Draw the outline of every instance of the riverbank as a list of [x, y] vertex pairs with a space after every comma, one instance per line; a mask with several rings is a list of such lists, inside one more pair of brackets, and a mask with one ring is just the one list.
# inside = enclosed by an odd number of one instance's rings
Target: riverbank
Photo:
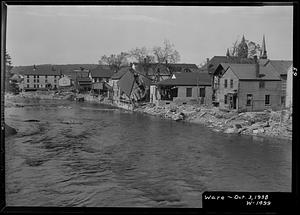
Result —
[[[272, 111], [270, 110], [262, 112], [252, 112], [238, 113], [234, 111], [228, 111], [220, 110], [216, 107], [210, 108], [194, 105], [181, 105], [177, 106], [173, 105], [172, 106], [168, 105], [162, 107], [156, 106], [153, 104], [146, 103], [136, 108], [132, 111], [158, 116], [164, 119], [169, 119], [177, 121], [181, 121], [201, 124], [211, 128], [217, 132], [222, 132], [226, 133], [250, 135], [274, 137], [288, 139], [292, 139], [292, 110]], [[18, 95], [6, 94], [4, 100], [22, 98], [29, 99], [52, 99], [75, 100], [76, 98], [83, 97], [85, 101], [102, 104], [107, 104], [115, 106], [108, 100], [103, 99], [86, 94], [77, 94], [69, 92], [64, 92], [56, 93], [49, 91], [43, 91], [39, 92], [23, 92]], [[23, 105], [15, 104], [15, 106], [20, 107]]]
[[220, 110], [215, 107], [212, 108], [202, 107], [195, 105], [188, 105], [172, 106], [168, 105], [161, 107], [150, 104], [146, 104], [135, 109], [135, 111], [149, 114], [159, 116], [163, 118], [194, 123], [202, 124], [211, 128], [217, 132], [241, 134], [250, 135], [274, 137], [288, 139], [292, 139], [292, 114], [291, 110], [273, 111], [270, 110], [262, 112], [249, 112], [239, 113], [232, 111], [228, 111]]

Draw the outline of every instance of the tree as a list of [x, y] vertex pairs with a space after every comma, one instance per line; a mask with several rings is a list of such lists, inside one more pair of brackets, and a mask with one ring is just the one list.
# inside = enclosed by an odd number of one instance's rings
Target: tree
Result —
[[246, 40], [248, 47], [248, 58], [253, 58], [255, 56], [259, 56], [261, 48], [260, 49], [260, 45], [252, 41], [248, 41]]
[[175, 49], [174, 44], [170, 43], [170, 41], [166, 39], [165, 38], [163, 47], [157, 46], [156, 45], [153, 49], [153, 53], [155, 57], [155, 60], [159, 63], [163, 63], [167, 61], [171, 63], [175, 63], [179, 61], [180, 61], [180, 56], [178, 51], [176, 50]]
[[16, 83], [15, 82], [11, 82], [10, 79], [13, 75], [11, 71], [12, 67], [13, 69], [11, 58], [7, 51], [5, 54], [5, 90], [8, 92], [14, 92], [18, 91], [18, 88]]
[[232, 45], [232, 46], [229, 50], [229, 56], [237, 56], [238, 48], [238, 43], [239, 45], [238, 40], [236, 40]]
[[248, 46], [245, 40], [245, 37], [243, 36], [241, 41], [239, 45], [238, 46], [237, 52], [237, 56], [241, 58], [247, 58], [248, 56]]
[[137, 48], [139, 47], [135, 48], [130, 51], [129, 52], [129, 56], [134, 58], [138, 63], [144, 63], [145, 58], [147, 62], [148, 63], [153, 63], [155, 61], [155, 57], [152, 55], [151, 55], [149, 50], [145, 47]]
[[99, 61], [99, 64], [108, 65], [110, 66], [110, 68], [116, 71], [117, 71], [123, 66], [129, 65], [128, 64], [128, 60], [129, 54], [125, 52], [121, 52], [120, 54], [114, 55], [116, 54], [112, 54], [109, 56], [103, 55]]

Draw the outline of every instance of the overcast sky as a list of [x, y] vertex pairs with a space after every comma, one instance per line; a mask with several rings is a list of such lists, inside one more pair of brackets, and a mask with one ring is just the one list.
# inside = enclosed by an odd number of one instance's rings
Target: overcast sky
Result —
[[244, 34], [247, 39], [261, 44], [263, 33], [266, 38], [266, 45], [269, 59], [292, 60], [293, 14], [292, 6], [250, 7], [211, 7], [195, 6], [187, 7], [179, 6], [175, 7], [167, 6], [141, 6], [137, 7], [125, 6], [8, 6], [7, 29], [7, 49], [14, 65], [53, 64], [80, 63], [97, 63], [101, 56], [105, 54], [119, 53], [137, 47], [145, 46], [149, 48], [158, 45], [162, 45], [164, 39], [169, 39], [180, 53], [182, 63], [194, 63], [198, 65], [206, 59], [218, 55], [225, 55], [227, 48], [231, 46], [233, 42]]

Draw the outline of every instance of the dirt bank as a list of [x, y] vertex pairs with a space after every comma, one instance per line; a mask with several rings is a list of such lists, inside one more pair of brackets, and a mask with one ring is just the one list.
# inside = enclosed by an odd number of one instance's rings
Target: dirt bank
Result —
[[[159, 116], [165, 119], [169, 119], [177, 121], [182, 121], [202, 124], [212, 128], [214, 131], [228, 133], [232, 133], [262, 136], [268, 136], [288, 139], [292, 139], [292, 110], [271, 111], [271, 110], [260, 112], [252, 112], [238, 113], [234, 111], [223, 111], [216, 108], [210, 108], [194, 105], [181, 105], [177, 106], [173, 105], [168, 105], [159, 107], [152, 104], [146, 103], [134, 109], [134, 111]], [[62, 92], [58, 93], [46, 91], [42, 91], [40, 92], [23, 92], [18, 95], [6, 94], [5, 97], [12, 99], [20, 98], [33, 99], [62, 99], [73, 100], [77, 97], [84, 97], [84, 101], [100, 103], [112, 105], [110, 101], [106, 101], [89, 95], [77, 94], [70, 92]], [[10, 106], [8, 102], [5, 106]]]
[[231, 133], [245, 134], [249, 135], [268, 136], [288, 139], [292, 139], [292, 111], [290, 110], [275, 111], [253, 112], [238, 113], [233, 111], [223, 111], [216, 108], [209, 108], [191, 105], [172, 106], [168, 105], [161, 107], [154, 106], [153, 104], [146, 104], [135, 109], [135, 111], [160, 116], [160, 117], [179, 121], [184, 121], [202, 124], [207, 126], [218, 132]]

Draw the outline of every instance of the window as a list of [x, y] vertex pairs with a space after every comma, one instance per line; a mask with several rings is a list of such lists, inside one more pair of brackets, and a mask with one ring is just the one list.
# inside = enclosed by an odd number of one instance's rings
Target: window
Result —
[[39, 88], [39, 85], [37, 85], [37, 88]]
[[265, 105], [270, 105], [270, 95], [265, 95]]
[[39, 79], [37, 79], [37, 83], [39, 83]]
[[28, 80], [29, 79], [29, 75], [27, 75]]
[[36, 78], [35, 74], [34, 77], [35, 78]]
[[36, 81], [36, 79], [34, 79], [34, 84]]
[[34, 88], [36, 88], [36, 85], [34, 83]]
[[47, 75], [45, 75], [45, 79], [47, 79]]
[[38, 78], [39, 78], [39, 75], [35, 76]]
[[27, 84], [27, 88], [29, 88], [29, 84]]
[[265, 88], [265, 82], [264, 81], [260, 81], [259, 84], [259, 88]]
[[29, 79], [27, 79], [27, 83], [29, 83]]
[[230, 83], [230, 88], [233, 88], [233, 80], [231, 78]]
[[201, 88], [199, 89], [200, 91], [199, 93], [200, 97], [205, 97], [205, 88]]
[[192, 97], [192, 88], [186, 88], [186, 97]]
[[252, 104], [252, 100], [253, 98], [252, 94], [247, 94], [247, 101], [246, 105], [249, 106], [253, 105]]
[[227, 79], [225, 79], [224, 82], [224, 88], [227, 88]]
[[227, 95], [224, 95], [224, 104], [227, 104]]

